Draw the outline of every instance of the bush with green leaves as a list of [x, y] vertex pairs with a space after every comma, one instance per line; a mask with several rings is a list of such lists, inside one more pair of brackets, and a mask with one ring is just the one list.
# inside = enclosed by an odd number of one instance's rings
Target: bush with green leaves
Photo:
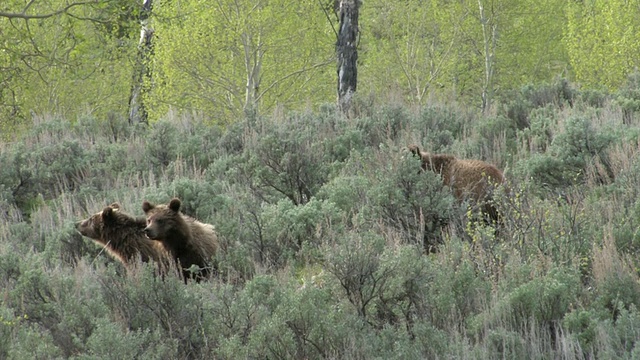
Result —
[[539, 184], [555, 187], [564, 187], [582, 182], [586, 179], [587, 167], [595, 161], [599, 161], [603, 166], [605, 170], [604, 174], [599, 174], [599, 181], [605, 183], [612, 181], [614, 177], [613, 171], [606, 151], [615, 139], [614, 132], [608, 129], [595, 129], [587, 117], [580, 116], [568, 118], [564, 122], [564, 128], [555, 135], [547, 151], [542, 154], [533, 154], [530, 158], [521, 163], [527, 176]]
[[615, 97], [614, 102], [622, 109], [622, 120], [624, 124], [631, 124], [635, 115], [640, 109], [640, 72], [636, 69], [633, 73], [628, 76], [625, 85], [613, 96]]
[[402, 130], [410, 128], [409, 127], [411, 117], [404, 107], [396, 105], [390, 105], [388, 106], [382, 106], [372, 113], [355, 119], [355, 127], [362, 132], [365, 146], [375, 148], [390, 141], [394, 141], [399, 138]]
[[373, 214], [378, 217], [387, 225], [400, 233], [406, 242], [421, 244], [427, 249], [433, 249], [440, 241], [441, 227], [450, 219], [453, 201], [451, 193], [443, 184], [439, 175], [429, 171], [422, 171], [420, 161], [407, 152], [404, 157], [387, 153], [388, 160], [378, 163], [373, 173], [376, 181], [367, 191], [367, 196], [373, 208]]
[[261, 220], [264, 224], [261, 235], [262, 242], [254, 244], [257, 248], [261, 258], [265, 259], [267, 264], [273, 264], [279, 267], [291, 261], [295, 263], [305, 259], [294, 260], [301, 255], [300, 251], [305, 247], [316, 250], [323, 242], [328, 240], [329, 227], [341, 220], [342, 216], [336, 207], [330, 202], [317, 200], [313, 197], [308, 203], [296, 206], [288, 200], [284, 199], [273, 205], [264, 205], [260, 214]]
[[146, 138], [145, 147], [146, 155], [152, 168], [157, 169], [168, 166], [170, 162], [176, 159], [178, 146], [178, 128], [176, 124], [166, 119], [164, 119], [154, 123], [151, 127], [149, 134]]
[[244, 163], [239, 165], [242, 169], [243, 181], [255, 191], [257, 195], [265, 201], [275, 203], [284, 197], [296, 205], [301, 205], [311, 200], [321, 186], [327, 179], [329, 163], [325, 157], [322, 141], [316, 141], [317, 137], [318, 125], [313, 123], [313, 118], [306, 116], [296, 116], [291, 121], [282, 123], [274, 122], [266, 124], [247, 139], [248, 143], [244, 150]]
[[[0, 353], [0, 358], [239, 358], [632, 358], [639, 356], [638, 217], [640, 213], [637, 138], [639, 131], [632, 121], [623, 131], [614, 127], [616, 106], [608, 97], [598, 110], [584, 100], [567, 107], [562, 83], [524, 88], [518, 96], [526, 119], [524, 126], [505, 112], [515, 99], [487, 114], [450, 104], [411, 108], [399, 105], [358, 104], [361, 117], [347, 118], [328, 105], [316, 110], [260, 116], [254, 113], [224, 127], [209, 125], [194, 115], [171, 113], [150, 127], [130, 127], [122, 117], [96, 118], [88, 115], [73, 121], [53, 116], [37, 118], [32, 129], [0, 147]], [[184, 212], [216, 227], [220, 243], [218, 275], [205, 282], [185, 284], [173, 274], [155, 276], [153, 263], [126, 269], [91, 240], [78, 234], [73, 224], [116, 200], [127, 213], [142, 217], [142, 200], [165, 203], [173, 196], [183, 199]], [[436, 152], [452, 152], [506, 163], [510, 188], [495, 199], [505, 218], [500, 231], [468, 221], [464, 206], [457, 206], [438, 174], [421, 171], [420, 162], [405, 149], [410, 142]], [[435, 253], [424, 251], [425, 242], [432, 247]]]
[[567, 106], [573, 107], [576, 98], [578, 93], [571, 83], [564, 78], [558, 77], [552, 83], [534, 84], [527, 84], [514, 94], [506, 95], [499, 106], [500, 110], [507, 117], [512, 120], [519, 131], [530, 127], [530, 115], [533, 110], [550, 106], [560, 108]]
[[534, 153], [544, 153], [551, 144], [553, 137], [553, 131], [558, 118], [553, 107], [548, 106], [532, 110], [530, 114], [529, 126], [521, 130], [517, 130], [517, 137], [524, 147], [523, 151]]
[[[495, 159], [499, 159], [504, 162], [511, 162], [513, 156], [516, 152], [516, 127], [512, 120], [506, 117], [498, 115], [494, 117], [484, 117], [475, 121], [470, 131], [471, 135], [466, 142], [454, 146], [461, 157], [475, 159], [487, 159], [491, 162]], [[459, 146], [463, 149], [458, 150]]]
[[435, 153], [446, 151], [454, 144], [455, 140], [460, 138], [464, 134], [465, 123], [470, 122], [472, 115], [464, 112], [457, 108], [444, 106], [430, 106], [422, 109], [415, 119], [412, 118], [409, 127], [414, 142], [428, 147], [429, 151]]

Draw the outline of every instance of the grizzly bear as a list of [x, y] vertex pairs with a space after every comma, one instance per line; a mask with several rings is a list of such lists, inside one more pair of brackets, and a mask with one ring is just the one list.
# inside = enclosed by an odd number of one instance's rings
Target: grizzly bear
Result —
[[149, 240], [145, 235], [143, 231], [146, 225], [145, 217], [135, 218], [121, 211], [119, 204], [115, 203], [105, 207], [102, 211], [76, 223], [76, 229], [80, 234], [93, 240], [104, 248], [109, 254], [122, 263], [129, 269], [134, 265], [139, 258], [144, 262], [155, 261], [162, 272], [170, 263], [170, 256], [162, 244]]
[[[199, 281], [209, 276], [214, 268], [211, 262], [217, 251], [218, 245], [217, 236], [212, 225], [202, 223], [180, 212], [181, 200], [174, 198], [166, 205], [154, 205], [144, 200], [142, 207], [147, 217], [147, 225], [144, 229], [144, 233], [150, 239], [161, 242], [173, 257], [177, 265], [182, 271], [185, 283], [189, 277]], [[193, 273], [189, 269], [194, 265], [200, 268], [197, 273]]]
[[423, 170], [429, 170], [441, 175], [444, 184], [452, 189], [453, 194], [458, 201], [471, 200], [476, 204], [480, 205], [483, 213], [491, 222], [495, 223], [499, 222], [499, 215], [497, 210], [493, 204], [493, 192], [498, 185], [503, 185], [505, 181], [503, 173], [494, 166], [483, 161], [477, 160], [459, 159], [452, 155], [442, 154], [431, 154], [427, 152], [421, 152], [418, 146], [414, 144], [407, 147], [416, 156], [420, 156]]

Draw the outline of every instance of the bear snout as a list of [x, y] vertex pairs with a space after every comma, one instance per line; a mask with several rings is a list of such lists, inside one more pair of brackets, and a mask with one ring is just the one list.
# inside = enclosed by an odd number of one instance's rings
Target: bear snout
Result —
[[153, 229], [149, 227], [145, 227], [143, 230], [144, 233], [146, 237], [150, 239], [155, 240], [157, 239], [157, 234]]
[[83, 230], [85, 230], [89, 228], [88, 223], [89, 223], [89, 219], [84, 219], [86, 220], [81, 220], [76, 222], [75, 225], [75, 229], [80, 232], [83, 233]]

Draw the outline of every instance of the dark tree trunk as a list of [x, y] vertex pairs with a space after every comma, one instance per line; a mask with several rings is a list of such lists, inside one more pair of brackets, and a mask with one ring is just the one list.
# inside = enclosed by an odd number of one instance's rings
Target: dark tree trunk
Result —
[[153, 30], [149, 25], [149, 19], [152, 9], [152, 0], [142, 0], [142, 11], [140, 16], [141, 32], [138, 48], [136, 63], [134, 70], [131, 93], [129, 101], [129, 123], [133, 124], [142, 122], [147, 123], [147, 112], [143, 104], [142, 95], [145, 81], [150, 75], [149, 63], [152, 50], [152, 44]]
[[339, 29], [336, 47], [337, 59], [338, 89], [338, 107], [346, 114], [350, 111], [352, 98], [356, 91], [357, 85], [357, 43], [359, 31], [358, 24], [358, 20], [360, 0], [340, 0], [339, 15]]

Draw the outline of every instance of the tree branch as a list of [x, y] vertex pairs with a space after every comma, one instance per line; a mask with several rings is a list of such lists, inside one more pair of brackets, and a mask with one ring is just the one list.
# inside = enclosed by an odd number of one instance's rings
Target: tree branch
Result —
[[34, 19], [44, 19], [56, 16], [67, 12], [74, 7], [92, 4], [96, 4], [100, 2], [100, 0], [87, 1], [81, 2], [75, 2], [70, 4], [59, 10], [50, 13], [44, 14], [27, 14], [28, 9], [36, 0], [31, 0], [20, 13], [16, 13], [4, 12], [0, 11], [0, 17], [11, 19], [23, 19], [27, 20]]

